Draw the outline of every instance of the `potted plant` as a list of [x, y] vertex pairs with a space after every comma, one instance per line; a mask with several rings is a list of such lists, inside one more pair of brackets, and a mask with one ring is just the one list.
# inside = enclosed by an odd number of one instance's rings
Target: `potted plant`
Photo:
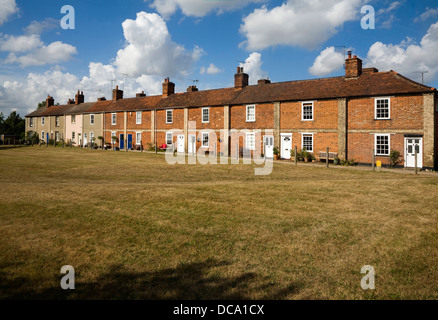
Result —
[[304, 147], [302, 151], [302, 156], [304, 160], [304, 162], [309, 162], [309, 153]]
[[291, 148], [290, 153], [291, 158], [289, 159], [294, 160], [295, 156], [295, 151], [296, 150], [292, 149]]
[[339, 165], [340, 163], [340, 158], [337, 156], [335, 156], [334, 159], [334, 165]]
[[274, 147], [273, 152], [275, 161], [276, 160], [278, 160], [280, 156], [279, 148], [278, 147]]

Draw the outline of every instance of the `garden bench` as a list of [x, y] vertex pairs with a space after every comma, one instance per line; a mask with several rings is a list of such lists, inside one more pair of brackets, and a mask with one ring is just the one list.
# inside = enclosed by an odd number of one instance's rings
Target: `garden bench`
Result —
[[[320, 151], [315, 157], [317, 162], [320, 162], [322, 160], [326, 160], [327, 158], [327, 152], [325, 151]], [[337, 153], [333, 152], [329, 152], [328, 160], [330, 161], [330, 160], [334, 161], [337, 156]]]

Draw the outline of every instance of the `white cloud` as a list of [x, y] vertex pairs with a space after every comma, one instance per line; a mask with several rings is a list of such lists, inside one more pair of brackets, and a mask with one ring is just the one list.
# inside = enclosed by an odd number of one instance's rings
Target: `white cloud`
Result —
[[266, 71], [262, 70], [262, 64], [263, 66], [262, 58], [261, 54], [257, 52], [254, 52], [250, 54], [250, 55], [245, 61], [245, 63], [239, 66], [244, 67], [244, 72], [248, 74], [249, 76], [249, 81], [251, 85], [256, 84], [257, 84], [258, 80], [268, 78], [268, 74]]
[[10, 16], [18, 12], [18, 10], [19, 10], [15, 1], [16, 0], [0, 0], [0, 9], [1, 7], [0, 14], [0, 25], [4, 24], [8, 19]]
[[413, 72], [424, 71], [430, 72], [425, 75], [425, 82], [432, 81], [435, 77], [438, 71], [438, 55], [434, 54], [438, 49], [438, 23], [434, 23], [429, 29], [427, 33], [422, 39], [419, 45], [413, 44], [411, 38], [399, 44], [385, 44], [381, 42], [375, 42], [370, 48], [366, 60], [366, 66], [375, 67], [381, 70], [394, 70], [410, 78], [414, 77]]
[[387, 8], [382, 8], [377, 11], [377, 15], [379, 15], [389, 13], [398, 8], [401, 6], [401, 2], [399, 1], [394, 1], [396, 2], [392, 2]]
[[38, 48], [34, 49], [30, 52], [24, 55], [18, 55], [15, 53], [10, 53], [4, 62], [10, 64], [19, 63], [22, 67], [33, 66], [40, 66], [48, 64], [55, 64], [68, 61], [72, 58], [73, 55], [77, 54], [77, 49], [73, 46], [58, 41], [50, 44], [46, 46], [42, 46]]
[[313, 49], [320, 45], [337, 33], [344, 23], [358, 19], [359, 10], [364, 1], [360, 0], [314, 0], [310, 1], [294, 0], [288, 0], [287, 2], [270, 10], [265, 6], [254, 11], [243, 19], [240, 31], [247, 39], [244, 44], [248, 50], [261, 50], [273, 46], [281, 45], [296, 46]]
[[179, 76], [187, 75], [193, 66], [203, 53], [202, 49], [196, 47], [190, 52], [182, 46], [172, 41], [166, 24], [162, 17], [154, 13], [139, 12], [137, 16], [136, 20], [127, 19], [122, 24], [127, 45], [123, 49], [119, 50], [114, 64], [122, 73], [126, 73], [133, 77], [137, 77], [142, 75]]
[[47, 18], [41, 22], [37, 21], [33, 21], [23, 30], [28, 34], [41, 34], [45, 32], [50, 30], [55, 29], [59, 26], [59, 21], [53, 18]]
[[429, 19], [430, 18], [434, 17], [438, 15], [438, 8], [426, 8], [426, 11], [423, 13], [418, 17], [414, 19], [414, 22], [425, 21]]
[[1, 36], [0, 34], [0, 51], [17, 52], [26, 52], [36, 48], [41, 47], [43, 43], [38, 35], [34, 35], [26, 36], [25, 35], [16, 37], [7, 35]]
[[206, 67], [202, 67], [200, 71], [200, 74], [205, 74], [213, 75], [218, 74], [223, 72], [224, 71], [214, 65], [212, 62], [206, 69]]
[[336, 51], [335, 47], [331, 46], [333, 47], [328, 47], [320, 53], [320, 54], [315, 60], [313, 65], [309, 68], [309, 72], [313, 75], [318, 76], [324, 76], [329, 74], [342, 68], [345, 60], [344, 54]]
[[181, 9], [182, 13], [187, 16], [198, 17], [203, 17], [211, 12], [215, 11], [219, 13], [219, 14], [223, 12], [242, 8], [251, 3], [267, 2], [264, 0], [247, 0], [225, 1], [180, 0], [153, 0], [151, 6], [151, 7], [155, 9], [163, 16], [167, 18], [173, 14], [179, 9]]

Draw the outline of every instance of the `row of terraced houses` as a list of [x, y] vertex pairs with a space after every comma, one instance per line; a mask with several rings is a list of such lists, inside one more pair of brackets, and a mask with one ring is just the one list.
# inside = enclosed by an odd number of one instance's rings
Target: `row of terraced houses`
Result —
[[[361, 59], [349, 53], [345, 66], [345, 76], [331, 78], [273, 83], [266, 79], [259, 80], [257, 85], [249, 85], [249, 77], [241, 67], [237, 68], [234, 87], [211, 90], [200, 90], [192, 85], [184, 93], [175, 93], [175, 85], [168, 78], [164, 80], [162, 95], [150, 96], [140, 93], [134, 98], [124, 98], [122, 90], [114, 89], [112, 99], [99, 98], [96, 102], [85, 103], [84, 93], [78, 91], [74, 100], [69, 100], [67, 104], [55, 106], [53, 97], [48, 96], [45, 106], [26, 116], [26, 132], [36, 132], [43, 141], [52, 140], [70, 142], [75, 146], [86, 145], [101, 135], [106, 143], [110, 143], [121, 149], [168, 145], [173, 145], [178, 152], [193, 153], [201, 149], [220, 152], [231, 155], [236, 146], [250, 150], [261, 150], [261, 154], [270, 157], [274, 146], [279, 147], [281, 159], [290, 159], [290, 150], [297, 146], [298, 150], [305, 149], [315, 154], [325, 151], [327, 147], [341, 159], [355, 159], [358, 163], [371, 164], [374, 152], [375, 160], [388, 165], [391, 149], [401, 153], [405, 167], [414, 167], [416, 150], [419, 167], [437, 168], [438, 134], [438, 115], [437, 90], [415, 82], [393, 71], [381, 72], [374, 68], [363, 68]], [[230, 132], [240, 132], [237, 139], [230, 139]]]

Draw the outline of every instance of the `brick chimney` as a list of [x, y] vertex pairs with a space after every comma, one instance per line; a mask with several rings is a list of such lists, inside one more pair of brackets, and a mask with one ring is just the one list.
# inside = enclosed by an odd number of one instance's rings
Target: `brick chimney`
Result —
[[170, 82], [169, 78], [165, 78], [163, 84], [162, 83], [163, 91], [163, 97], [167, 97], [175, 93], [175, 84], [172, 82]]
[[249, 75], [245, 73], [244, 72], [243, 67], [237, 67], [237, 72], [235, 75], [235, 88], [238, 89], [242, 89], [247, 86], [248, 86], [249, 82]]
[[70, 105], [71, 105], [75, 104], [75, 100], [73, 99], [68, 99], [68, 100], [67, 104]]
[[100, 97], [96, 100], [99, 102], [102, 101], [106, 101], [106, 98], [104, 97]]
[[268, 79], [262, 79], [258, 80], [258, 85], [270, 84], [272, 82]]
[[123, 92], [121, 89], [120, 91], [117, 85], [115, 90], [114, 88], [113, 91], [113, 95], [112, 100], [115, 101], [123, 99]]
[[143, 90], [141, 93], [137, 93], [136, 96], [137, 98], [146, 97], [146, 95]]
[[350, 50], [348, 53], [348, 58], [346, 59], [345, 70], [345, 77], [348, 78], [355, 78], [359, 77], [362, 73], [362, 60], [357, 57], [356, 54], [353, 58]]
[[83, 91], [81, 92], [78, 90], [77, 94], [75, 96], [75, 104], [77, 105], [83, 103], [84, 103], [84, 96]]
[[48, 95], [46, 99], [46, 107], [48, 108], [52, 106], [54, 106], [54, 98]]
[[187, 90], [187, 92], [196, 92], [200, 90], [195, 86], [193, 85], [194, 86], [189, 86]]

